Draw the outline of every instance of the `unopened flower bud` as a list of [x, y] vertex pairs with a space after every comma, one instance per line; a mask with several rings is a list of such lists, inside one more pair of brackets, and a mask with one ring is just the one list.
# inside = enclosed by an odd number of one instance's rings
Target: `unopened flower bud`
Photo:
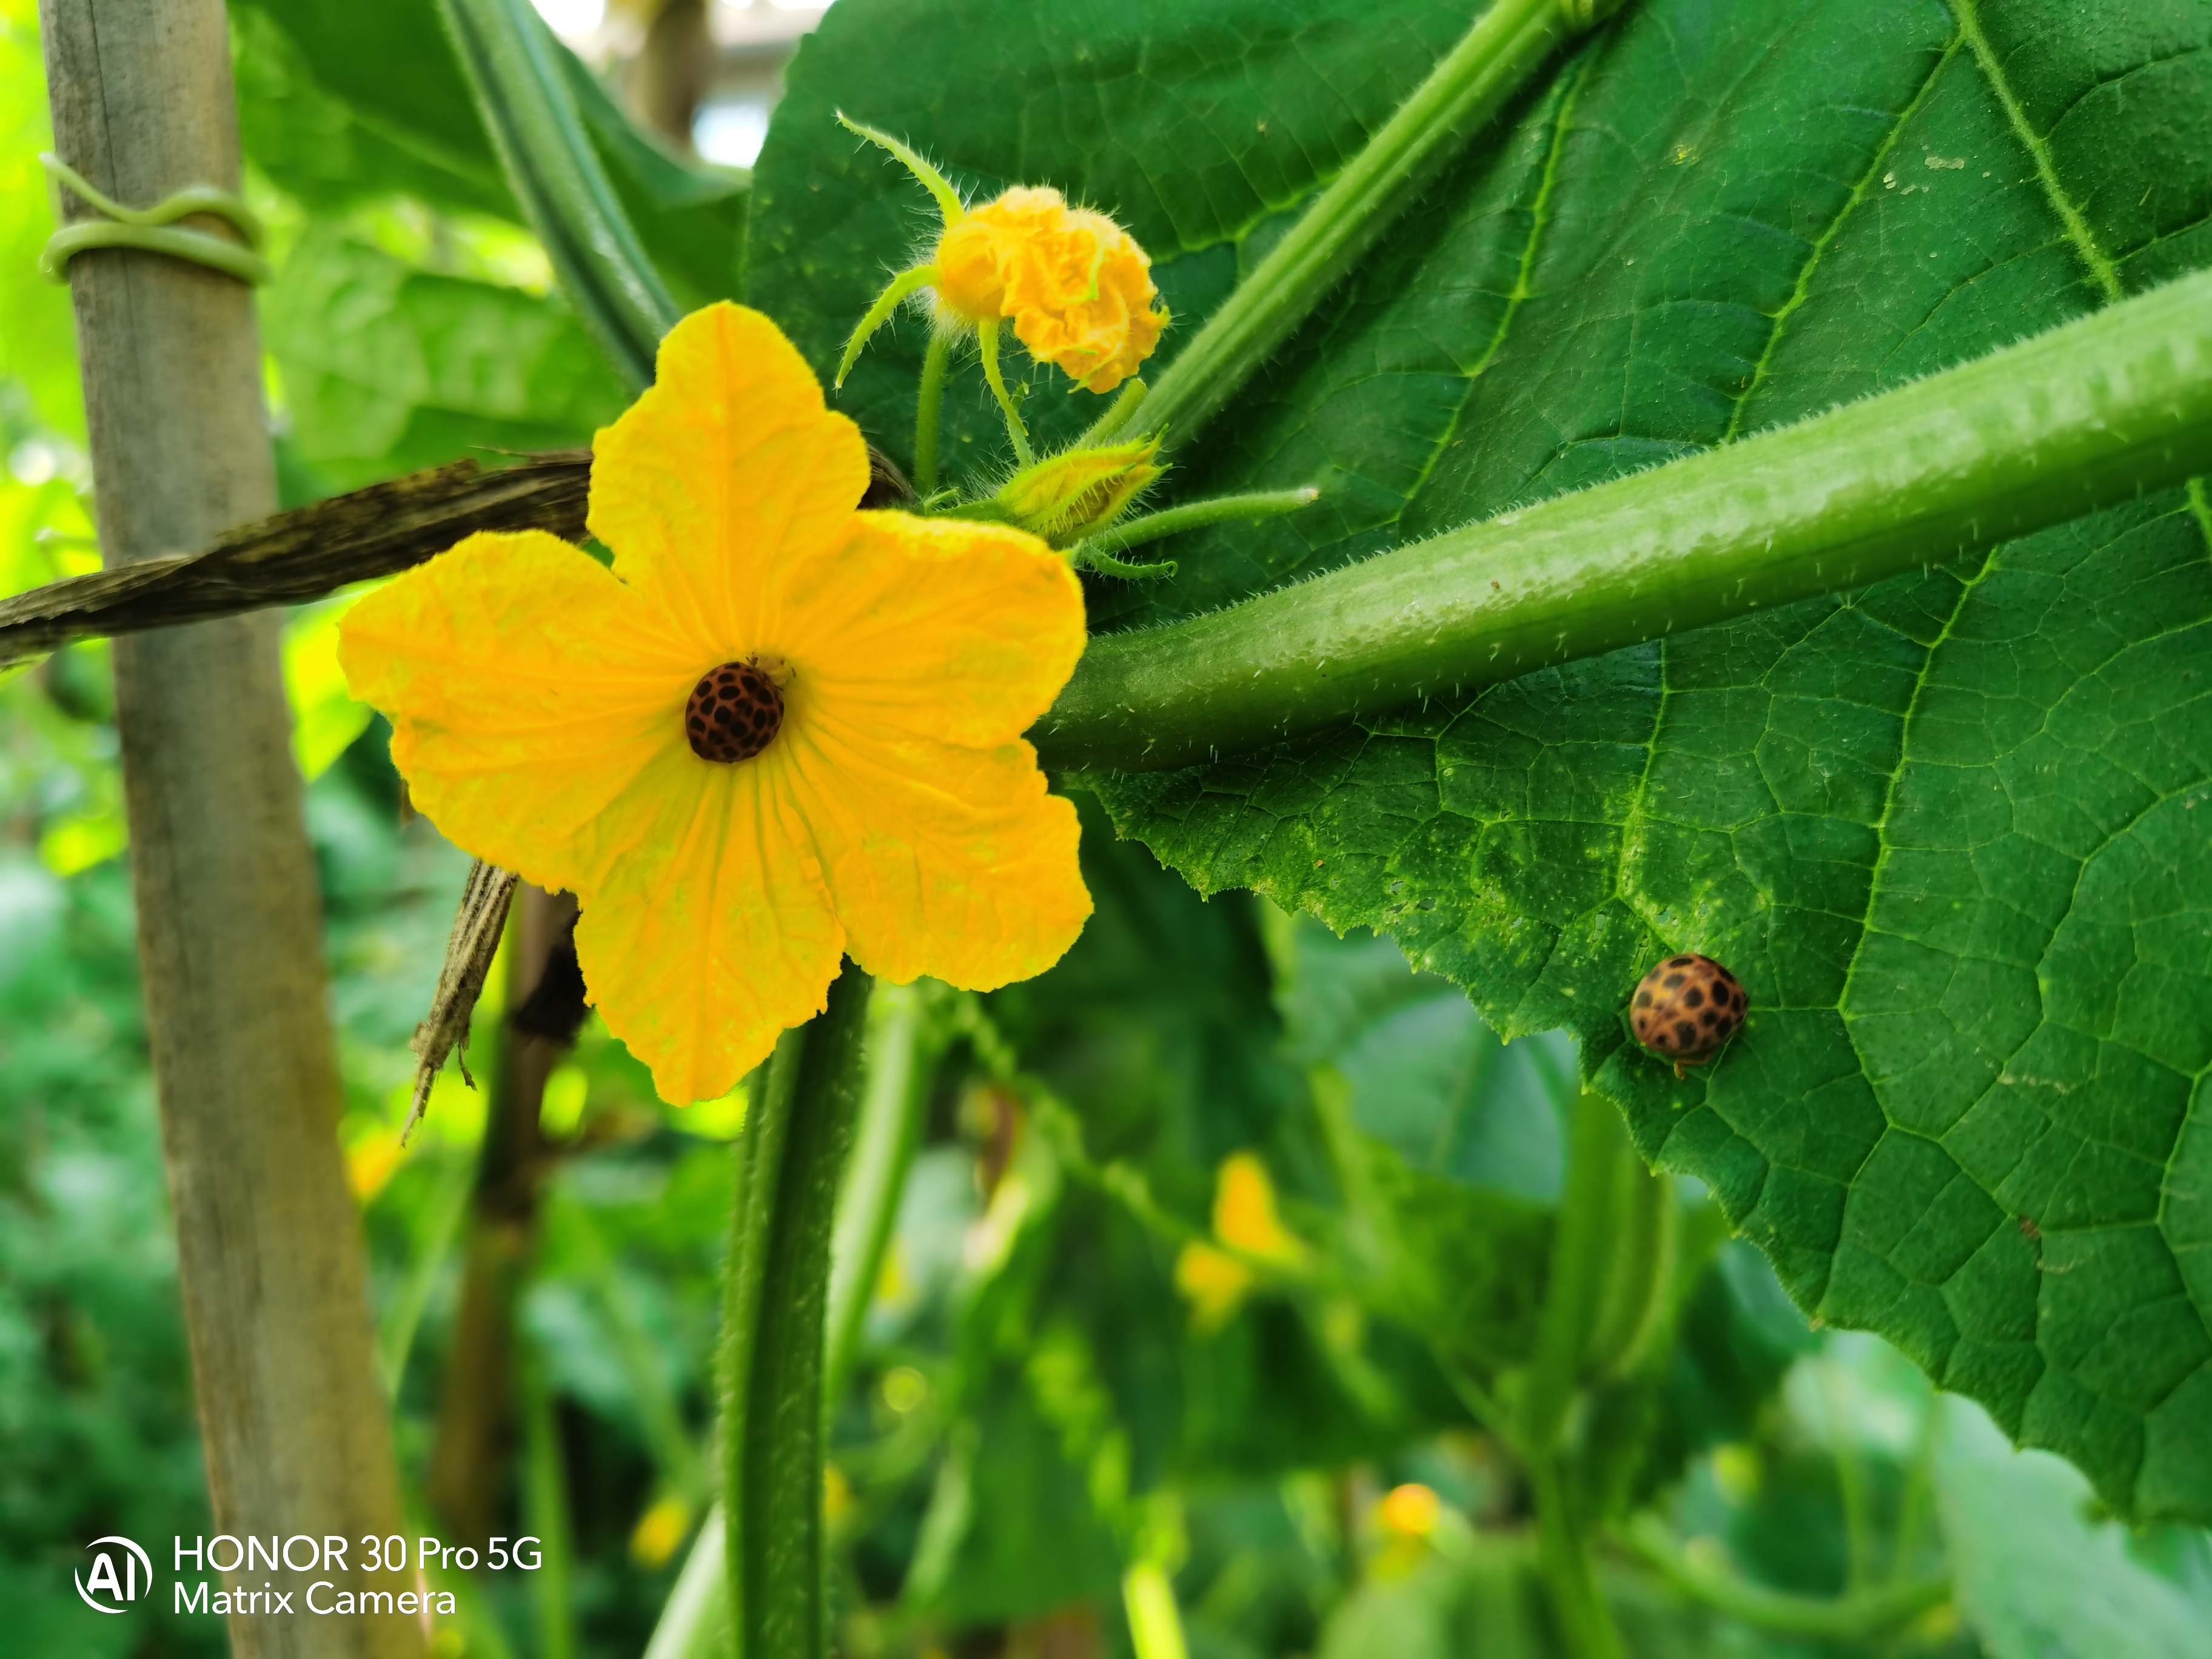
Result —
[[1109, 527], [1166, 470], [1154, 460], [1161, 441], [1157, 436], [1121, 445], [1073, 448], [1036, 463], [1016, 474], [992, 499], [998, 515], [1060, 549]]

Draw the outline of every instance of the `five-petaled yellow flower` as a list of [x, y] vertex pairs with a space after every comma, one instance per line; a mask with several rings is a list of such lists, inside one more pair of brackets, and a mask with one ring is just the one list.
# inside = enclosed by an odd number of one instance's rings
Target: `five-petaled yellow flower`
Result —
[[674, 1103], [723, 1095], [769, 1052], [779, 1032], [820, 1011], [842, 954], [893, 981], [929, 974], [965, 988], [989, 988], [1042, 972], [1073, 944], [1091, 908], [1077, 866], [1077, 816], [1047, 785], [1023, 736], [1071, 674], [1085, 640], [1080, 586], [1064, 561], [1034, 537], [1010, 527], [858, 510], [870, 467], [859, 429], [824, 408], [821, 388], [792, 344], [761, 314], [723, 303], [687, 318], [662, 343], [656, 385], [596, 441], [588, 526], [615, 554], [611, 570], [550, 534], [481, 533], [359, 602], [344, 623], [340, 656], [356, 693], [392, 720], [393, 756], [421, 809], [459, 846], [581, 901], [577, 949], [593, 1002]]
[[939, 301], [952, 314], [970, 324], [1011, 319], [1016, 335], [1036, 361], [1054, 364], [1091, 392], [1109, 393], [1134, 373], [1156, 346], [1166, 322], [1146, 253], [1124, 229], [1101, 212], [1069, 207], [1059, 190], [1018, 185], [945, 228], [935, 252]]

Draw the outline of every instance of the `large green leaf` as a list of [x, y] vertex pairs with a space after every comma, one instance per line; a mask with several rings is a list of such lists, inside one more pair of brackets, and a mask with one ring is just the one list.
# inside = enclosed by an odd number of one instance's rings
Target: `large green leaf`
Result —
[[[2212, 1062], [2212, 714], [2203, 699], [2212, 583], [2203, 495], [2148, 500], [1963, 564], [1535, 675], [1470, 696], [1181, 775], [1097, 780], [1118, 822], [1204, 890], [1251, 886], [1340, 927], [1371, 924], [1460, 985], [1502, 1033], [1565, 1026], [1653, 1158], [1704, 1177], [1808, 1310], [1884, 1333], [2022, 1439], [2063, 1451], [2122, 1511], [2212, 1516], [2212, 1146], [2203, 1077]], [[1530, 88], [1233, 404], [1176, 479], [1182, 492], [1317, 483], [1326, 499], [1295, 519], [1184, 540], [1175, 583], [1093, 591], [1095, 617], [1142, 623], [1228, 601], [1422, 535], [1771, 427], [1967, 358], [2212, 258], [2212, 12], [2203, 0], [1645, 0]], [[911, 137], [973, 185], [1015, 178], [1057, 183], [1121, 216], [1153, 251], [1182, 321], [1195, 322], [1272, 225], [1336, 168], [1468, 15], [1436, 0], [1176, 6], [845, 0], [799, 60], [763, 161], [753, 290], [822, 364], [921, 221], [915, 189], [830, 128], [830, 104]], [[1753, 1021], [1719, 1066], [1681, 1081], [1626, 1042], [1619, 1009], [1651, 958], [1685, 947], [1720, 956], [1752, 988]], [[851, 406], [893, 440], [910, 409], [911, 340], [875, 356]]]
[[517, 289], [419, 270], [366, 244], [319, 228], [296, 248], [271, 292], [264, 316], [269, 347], [280, 368], [292, 424], [290, 451], [329, 487], [341, 489], [464, 457], [473, 448], [541, 449], [589, 442], [593, 431], [621, 411], [623, 392], [565, 304]]
[[[437, 207], [490, 212], [520, 222], [521, 217], [434, 0], [383, 0], [368, 7], [342, 0], [240, 0], [238, 39], [242, 135], [249, 157], [280, 185], [319, 211], [395, 194], [410, 195]], [[743, 173], [681, 161], [638, 130], [571, 52], [556, 48], [615, 188], [657, 266], [689, 307], [732, 295], [738, 287], [744, 246], [748, 195]]]

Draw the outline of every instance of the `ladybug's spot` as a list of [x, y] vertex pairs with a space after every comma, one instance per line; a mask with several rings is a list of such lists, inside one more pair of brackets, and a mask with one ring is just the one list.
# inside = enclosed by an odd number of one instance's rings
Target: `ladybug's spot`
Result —
[[1635, 1000], [1635, 1006], [1640, 1009], [1648, 1008], [1652, 1005], [1653, 999], [1650, 992], [1647, 989], [1639, 992]]
[[1685, 1045], [1693, 1042], [1696, 1038], [1696, 1028], [1690, 1021], [1680, 1021], [1674, 1025], [1674, 1032], [1680, 1042]]
[[768, 748], [780, 731], [784, 712], [781, 691], [771, 677], [753, 663], [729, 662], [712, 669], [697, 683], [686, 705], [684, 729], [693, 751], [703, 760], [731, 764], [754, 757]]
[[1720, 1016], [1714, 1009], [1707, 1008], [1701, 1017], [1701, 1023], [1709, 1029], [1719, 1024]]
[[1681, 988], [1686, 975], [1678, 973], [1668, 975], [1663, 982], [1665, 989], [1673, 990]]
[[1705, 1000], [1704, 991], [1699, 988], [1693, 985], [1688, 988], [1683, 995], [1682, 1001], [1684, 1006], [1694, 1010], [1703, 1006]]
[[1696, 959], [1691, 955], [1683, 955], [1671, 959], [1665, 964], [1669, 967], [1675, 968], [1688, 967]]

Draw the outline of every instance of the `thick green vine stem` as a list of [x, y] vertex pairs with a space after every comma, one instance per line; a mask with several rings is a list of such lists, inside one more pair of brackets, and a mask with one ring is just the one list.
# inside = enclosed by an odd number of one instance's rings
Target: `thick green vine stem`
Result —
[[860, 1082], [871, 978], [849, 962], [830, 989], [826, 1012], [785, 1035], [751, 1084], [746, 1123], [738, 1139], [732, 1234], [726, 1260], [719, 1374], [723, 1515], [728, 1601], [736, 1659], [821, 1659], [827, 1650], [824, 1518], [824, 1344], [834, 1213]]
[[647, 255], [592, 144], [558, 56], [563, 49], [526, 0], [438, 0], [514, 192], [546, 249], [562, 287], [603, 351], [635, 391], [651, 384], [659, 340], [681, 314]]
[[1563, 43], [1616, 10], [1624, 0], [1496, 0], [1168, 367], [1121, 436], [1162, 434], [1178, 446], [1195, 435], [1411, 203], [1424, 185]]
[[1047, 766], [1152, 770], [1177, 767], [1823, 592], [1848, 589], [1960, 555], [2212, 471], [2212, 273], [2197, 273], [1966, 365], [1790, 427], [1435, 538], [1191, 621], [1094, 639], [1056, 705], [1030, 734]]

